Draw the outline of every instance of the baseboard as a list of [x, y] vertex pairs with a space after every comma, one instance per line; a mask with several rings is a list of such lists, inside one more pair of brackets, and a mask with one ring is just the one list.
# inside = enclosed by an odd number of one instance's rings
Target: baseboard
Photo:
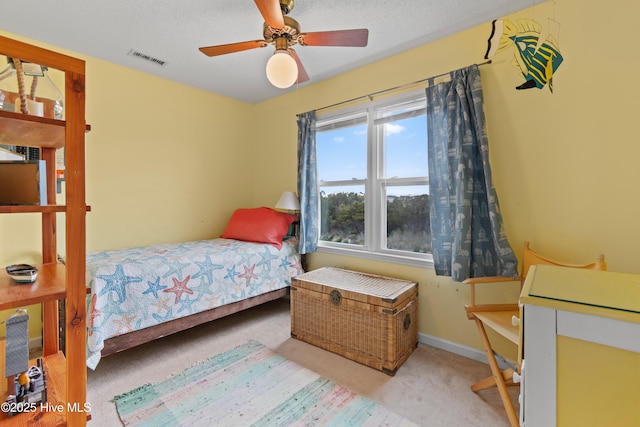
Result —
[[30, 338], [29, 340], [28, 347], [30, 352], [37, 352], [38, 350], [42, 351], [42, 337], [36, 337], [34, 338]]
[[[453, 353], [474, 360], [488, 364], [487, 357], [483, 351], [446, 340], [423, 333], [419, 333], [418, 340], [421, 343]], [[504, 360], [497, 354], [497, 362], [501, 369], [505, 369], [514, 366], [509, 362]]]
[[437, 337], [422, 333], [418, 333], [418, 342], [456, 354], [485, 363], [488, 363], [487, 359], [483, 351], [446, 340]]

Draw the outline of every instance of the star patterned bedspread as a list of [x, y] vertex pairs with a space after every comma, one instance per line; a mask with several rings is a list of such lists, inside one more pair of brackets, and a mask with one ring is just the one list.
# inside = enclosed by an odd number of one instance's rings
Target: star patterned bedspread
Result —
[[179, 318], [289, 286], [292, 278], [302, 273], [296, 238], [290, 238], [284, 241], [281, 250], [270, 244], [253, 243], [220, 238], [216, 239], [173, 244], [165, 244], [91, 253], [87, 255], [87, 282], [91, 292], [88, 302], [87, 366], [94, 370], [100, 359], [105, 339]]

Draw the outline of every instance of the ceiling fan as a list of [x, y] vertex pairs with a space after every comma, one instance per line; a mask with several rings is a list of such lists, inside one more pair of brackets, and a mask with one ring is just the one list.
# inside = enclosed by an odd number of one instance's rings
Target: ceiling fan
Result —
[[292, 46], [296, 44], [303, 46], [330, 46], [363, 47], [368, 44], [368, 29], [356, 29], [301, 33], [299, 22], [287, 16], [294, 6], [294, 0], [254, 0], [265, 21], [263, 29], [264, 40], [256, 40], [199, 48], [201, 52], [208, 56], [216, 56], [274, 45], [275, 49], [274, 55], [268, 60], [266, 72], [269, 80], [275, 87], [286, 88], [297, 82], [301, 83], [310, 80], [308, 75]]

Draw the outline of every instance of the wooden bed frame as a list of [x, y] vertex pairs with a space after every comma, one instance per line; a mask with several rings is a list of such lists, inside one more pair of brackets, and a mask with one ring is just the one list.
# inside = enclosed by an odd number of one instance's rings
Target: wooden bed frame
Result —
[[[287, 287], [238, 301], [208, 310], [139, 330], [109, 338], [104, 341], [104, 348], [101, 352], [101, 357], [107, 356], [181, 331], [263, 304], [290, 295], [290, 286]], [[59, 320], [60, 328], [59, 343], [60, 349], [65, 349], [65, 314], [64, 299], [59, 304]]]
[[[290, 295], [290, 285], [286, 287], [227, 304], [180, 318], [174, 319], [152, 326], [105, 339], [103, 348], [100, 353], [100, 357], [105, 357], [172, 334], [183, 331], [208, 322], [284, 297]], [[59, 302], [62, 307], [59, 311], [59, 344], [61, 349], [65, 349], [65, 321], [64, 300]], [[300, 254], [300, 263], [304, 273], [307, 269], [306, 254]], [[91, 289], [87, 287], [87, 294], [91, 294]], [[296, 231], [293, 235], [298, 236]]]
[[104, 348], [102, 351], [102, 357], [110, 355], [160, 338], [178, 332], [248, 309], [283, 297], [290, 293], [290, 286], [228, 304], [205, 311], [193, 314], [182, 318], [176, 319], [150, 327], [109, 338], [104, 341]]

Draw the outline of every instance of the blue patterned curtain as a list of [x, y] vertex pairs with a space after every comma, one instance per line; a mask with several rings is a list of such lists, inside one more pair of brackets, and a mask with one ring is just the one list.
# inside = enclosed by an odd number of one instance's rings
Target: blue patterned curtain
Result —
[[300, 229], [299, 252], [302, 254], [310, 253], [316, 251], [318, 242], [319, 219], [318, 217], [319, 201], [317, 173], [316, 134], [315, 128], [316, 120], [316, 111], [312, 111], [298, 115], [298, 191], [300, 202]]
[[507, 240], [502, 221], [497, 195], [493, 186], [489, 162], [489, 151], [483, 106], [483, 95], [480, 75], [476, 65], [452, 72], [450, 81], [435, 85], [431, 82], [426, 90], [427, 102], [428, 149], [432, 250], [436, 275], [451, 276], [454, 281], [461, 281], [471, 277], [500, 276], [517, 277], [517, 259]]

